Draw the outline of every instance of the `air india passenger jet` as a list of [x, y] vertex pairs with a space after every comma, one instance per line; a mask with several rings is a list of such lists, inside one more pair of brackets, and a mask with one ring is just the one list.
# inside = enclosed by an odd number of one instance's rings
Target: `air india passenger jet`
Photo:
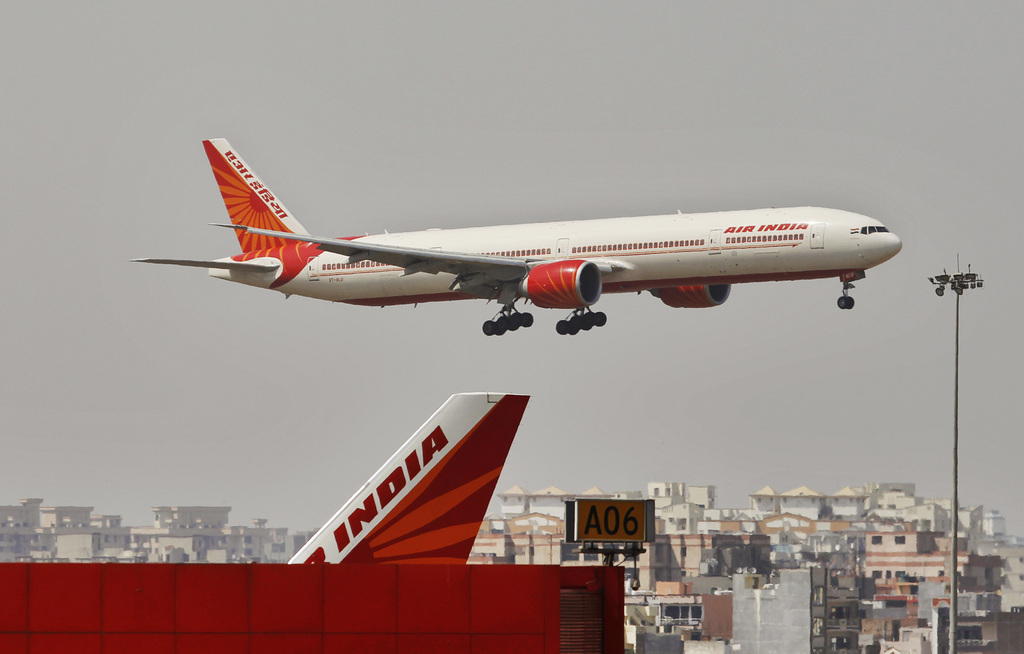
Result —
[[135, 261], [207, 268], [213, 277], [294, 295], [367, 306], [381, 306], [476, 298], [496, 301], [500, 311], [482, 325], [485, 335], [499, 335], [533, 325], [533, 315], [518, 310], [517, 303], [571, 311], [556, 327], [558, 334], [573, 334], [606, 324], [606, 314], [590, 309], [604, 293], [649, 292], [671, 308], [718, 307], [728, 299], [732, 284], [836, 277], [842, 284], [841, 309], [851, 309], [855, 303], [848, 290], [871, 268], [895, 256], [903, 246], [899, 238], [874, 219], [841, 210], [808, 207], [665, 215], [465, 228], [333, 238], [313, 237], [223, 138], [203, 142], [231, 221], [243, 253], [218, 260], [139, 259]]

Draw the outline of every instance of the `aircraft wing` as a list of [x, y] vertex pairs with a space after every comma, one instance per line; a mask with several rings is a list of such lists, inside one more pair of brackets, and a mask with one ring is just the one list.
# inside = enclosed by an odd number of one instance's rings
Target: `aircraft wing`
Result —
[[130, 260], [134, 262], [183, 266], [190, 267], [223, 269], [244, 272], [275, 272], [282, 264], [268, 261], [260, 262], [252, 261], [242, 262], [227, 260], [212, 261], [179, 259], [140, 258]]
[[[237, 225], [217, 224], [223, 227], [245, 231], [250, 234], [316, 244], [322, 250], [343, 255], [356, 262], [368, 259], [403, 268], [406, 274], [447, 272], [459, 276], [453, 286], [471, 292], [473, 287], [491, 287], [520, 280], [536, 265], [550, 261], [546, 259], [526, 257], [518, 258], [482, 254], [422, 249], [365, 242], [361, 239], [328, 239], [286, 232], [281, 232]], [[608, 274], [629, 268], [627, 264], [617, 261], [606, 260], [594, 262], [602, 274]]]
[[494, 281], [503, 282], [518, 280], [528, 272], [534, 261], [540, 263], [542, 259], [516, 258], [477, 254], [452, 252], [370, 243], [360, 239], [330, 239], [292, 233], [274, 231], [236, 225], [217, 225], [243, 231], [252, 234], [315, 244], [322, 250], [347, 256], [355, 262], [369, 259], [405, 269], [405, 274], [447, 272], [458, 275], [483, 275]]

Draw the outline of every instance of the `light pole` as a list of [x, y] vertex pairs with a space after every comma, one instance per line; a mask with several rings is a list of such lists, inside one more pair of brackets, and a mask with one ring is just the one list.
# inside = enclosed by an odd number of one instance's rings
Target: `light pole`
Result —
[[959, 305], [960, 297], [966, 289], [983, 288], [983, 281], [979, 275], [970, 271], [970, 265], [967, 273], [958, 272], [952, 275], [945, 273], [928, 279], [935, 287], [935, 292], [939, 297], [943, 296], [947, 285], [954, 291], [956, 298], [955, 327], [955, 348], [953, 446], [952, 524], [950, 566], [951, 572], [950, 597], [950, 629], [949, 634], [950, 654], [957, 654], [958, 566], [958, 536], [959, 524], [958, 515], [959, 511], [958, 494], [958, 404], [959, 370]]

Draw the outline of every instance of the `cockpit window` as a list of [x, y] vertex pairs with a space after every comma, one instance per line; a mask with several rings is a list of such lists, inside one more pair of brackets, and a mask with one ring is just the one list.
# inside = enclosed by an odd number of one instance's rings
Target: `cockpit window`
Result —
[[865, 226], [860, 229], [860, 233], [865, 235], [878, 232], [880, 233], [884, 232], [888, 232], [887, 228], [883, 226]]

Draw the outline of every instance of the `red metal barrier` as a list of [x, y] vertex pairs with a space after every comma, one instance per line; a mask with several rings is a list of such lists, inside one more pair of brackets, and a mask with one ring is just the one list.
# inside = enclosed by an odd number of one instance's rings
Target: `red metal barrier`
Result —
[[459, 654], [559, 653], [560, 649], [560, 592], [568, 588], [601, 595], [604, 607], [603, 652], [623, 651], [623, 577], [621, 568], [535, 566], [335, 565], [309, 566], [264, 565], [0, 563], [0, 654], [96, 653], [187, 654], [213, 652], [229, 654], [311, 654], [325, 652], [403, 652]]

